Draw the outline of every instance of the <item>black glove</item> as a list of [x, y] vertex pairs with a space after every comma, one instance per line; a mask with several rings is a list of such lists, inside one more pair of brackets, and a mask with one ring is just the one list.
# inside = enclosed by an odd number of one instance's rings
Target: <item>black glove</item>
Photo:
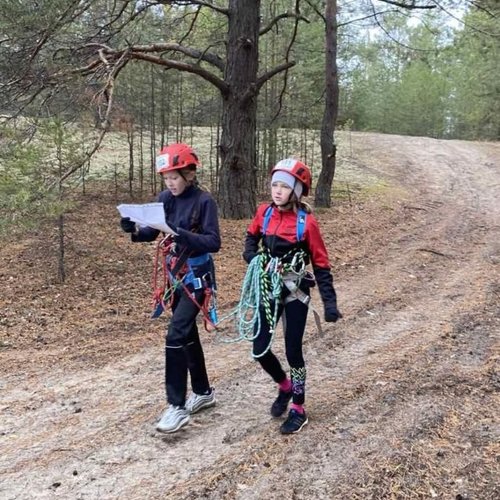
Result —
[[330, 307], [325, 307], [325, 313], [324, 317], [326, 322], [335, 322], [339, 319], [343, 317], [339, 310], [338, 310], [336, 306], [328, 306]]
[[120, 219], [120, 225], [123, 231], [127, 233], [134, 233], [136, 230], [136, 225], [129, 217], [125, 217]]

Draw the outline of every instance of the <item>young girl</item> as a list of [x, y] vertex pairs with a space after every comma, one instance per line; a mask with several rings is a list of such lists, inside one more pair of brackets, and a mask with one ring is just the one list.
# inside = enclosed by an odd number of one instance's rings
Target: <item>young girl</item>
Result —
[[[165, 377], [167, 401], [169, 405], [157, 425], [157, 431], [168, 433], [175, 432], [188, 423], [191, 414], [216, 404], [214, 389], [210, 386], [196, 321], [205, 293], [205, 289], [214, 280], [211, 253], [219, 251], [221, 244], [216, 203], [209, 193], [202, 191], [196, 184], [195, 175], [200, 163], [193, 149], [186, 144], [176, 143], [163, 148], [156, 160], [156, 170], [163, 178], [167, 189], [159, 194], [158, 201], [163, 203], [167, 222], [177, 234], [169, 244], [166, 259], [168, 272], [180, 284], [173, 293], [171, 305], [173, 313], [166, 335], [165, 358], [166, 362]], [[138, 227], [128, 218], [121, 218], [122, 230], [131, 234], [132, 242], [147, 242], [155, 240], [161, 232], [151, 227]], [[191, 379], [192, 395], [186, 400], [188, 371]]]
[[[293, 400], [286, 421], [279, 427], [282, 434], [298, 433], [309, 421], [304, 410], [306, 370], [302, 347], [310, 296], [310, 289], [315, 283], [312, 275], [304, 269], [311, 262], [325, 310], [325, 321], [335, 322], [342, 317], [338, 309], [328, 256], [317, 221], [308, 206], [301, 202], [301, 197], [307, 195], [311, 187], [311, 172], [305, 164], [295, 159], [284, 159], [273, 168], [271, 186], [272, 203], [260, 205], [253, 220], [248, 228], [243, 256], [250, 267], [257, 265], [261, 274], [259, 316], [253, 341], [253, 355], [265, 370], [279, 386], [278, 396], [271, 406], [271, 416], [280, 417], [287, 409], [289, 401]], [[290, 370], [289, 378], [271, 348], [276, 324], [283, 312], [286, 355]]]

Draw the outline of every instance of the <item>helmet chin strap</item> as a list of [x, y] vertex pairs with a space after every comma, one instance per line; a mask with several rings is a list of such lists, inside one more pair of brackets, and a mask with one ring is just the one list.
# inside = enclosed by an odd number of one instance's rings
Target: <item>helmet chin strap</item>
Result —
[[296, 190], [292, 190], [289, 196], [288, 200], [286, 204], [287, 207], [292, 208], [294, 203], [299, 203], [300, 201], [300, 200], [295, 191]]
[[191, 185], [194, 184], [194, 179], [192, 180], [188, 180], [185, 175], [182, 171], [182, 170], [183, 169], [179, 170], [179, 175], [183, 178], [187, 185]]

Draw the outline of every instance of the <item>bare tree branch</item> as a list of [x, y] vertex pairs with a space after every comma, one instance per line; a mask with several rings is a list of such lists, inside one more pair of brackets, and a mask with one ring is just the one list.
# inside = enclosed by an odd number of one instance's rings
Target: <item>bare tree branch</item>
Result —
[[121, 54], [121, 55], [109, 75], [106, 83], [102, 90], [98, 93], [106, 100], [106, 107], [104, 117], [101, 122], [101, 130], [92, 148], [85, 153], [83, 158], [69, 169], [55, 182], [49, 188], [53, 188], [57, 183], [61, 183], [81, 168], [94, 154], [100, 146], [105, 135], [111, 125], [110, 116], [113, 107], [115, 82], [117, 77], [120, 72], [126, 65], [129, 61], [128, 49]]
[[227, 94], [229, 91], [229, 86], [220, 78], [199, 66], [186, 63], [179, 61], [161, 58], [160, 56], [155, 56], [142, 52], [138, 52], [132, 51], [129, 56], [133, 59], [148, 61], [165, 67], [196, 74], [212, 84], [220, 90], [223, 94]]
[[157, 52], [174, 51], [183, 53], [183, 54], [198, 60], [202, 60], [214, 66], [222, 72], [224, 72], [225, 66], [224, 60], [217, 55], [183, 46], [177, 43], [157, 43], [159, 44], [143, 45], [129, 47], [134, 51], [146, 53]]
[[207, 1], [197, 0], [157, 0], [157, 4], [186, 6], [189, 5], [198, 5], [203, 7], [207, 7], [215, 11], [228, 16], [229, 14], [229, 10], [216, 6], [211, 3]]
[[317, 5], [316, 5], [309, 0], [306, 0], [306, 2], [324, 22], [326, 21], [324, 14], [318, 9]]
[[279, 22], [279, 20], [286, 18], [293, 18], [297, 20], [302, 20], [308, 23], [311, 23], [308, 19], [301, 15], [296, 13], [291, 12], [287, 12], [279, 15], [274, 18], [266, 27], [260, 30], [259, 35], [261, 36], [271, 30], [273, 26]]
[[[278, 109], [275, 115], [271, 121], [274, 121], [278, 117], [280, 113], [282, 108], [284, 95], [287, 87], [288, 75], [288, 68], [285, 68], [285, 71], [283, 79], [283, 85], [278, 101]], [[298, 25], [299, 19], [297, 16], [295, 20], [293, 35], [287, 48], [285, 59], [285, 64], [289, 62], [289, 57], [294, 43], [298, 32]], [[296, 14], [300, 16], [300, 9], [299, 11], [300, 4], [300, 0], [296, 0], [295, 7]]]
[[474, 0], [467, 0], [469, 4], [470, 4], [479, 10], [484, 12], [493, 19], [497, 17], [495, 14], [488, 9], [483, 6], [476, 1]]
[[195, 24], [201, 10], [201, 5], [196, 11], [190, 24], [189, 28], [179, 41], [179, 44], [182, 44], [184, 40], [186, 40], [193, 31], [195, 26]]
[[387, 13], [391, 13], [400, 12], [399, 10], [395, 9], [388, 9], [388, 10], [376, 12], [360, 18], [352, 19], [343, 23], [338, 23], [337, 27], [339, 28], [345, 26], [361, 21], [375, 17], [377, 15], [383, 15]]
[[286, 62], [280, 65], [265, 73], [257, 79], [256, 84], [256, 90], [258, 91], [264, 84], [267, 81], [277, 74], [290, 68], [296, 65], [296, 62], [292, 61], [290, 62]]
[[441, 4], [439, 1], [435, 0], [436, 5], [438, 6], [440, 10], [441, 10], [464, 26], [472, 30], [483, 34], [492, 37], [497, 38], [500, 36], [493, 33], [487, 32], [475, 26], [471, 25], [452, 13], [443, 6]]
[[373, 17], [375, 21], [378, 26], [387, 36], [389, 38], [395, 43], [401, 46], [413, 51], [426, 52], [432, 52], [436, 49], [422, 49], [414, 47], [409, 46], [393, 37], [389, 32], [382, 24], [378, 18], [379, 14], [376, 10], [373, 4], [372, 0], [370, 0], [371, 7], [373, 12]]
[[[107, 23], [100, 26], [99, 30], [94, 33], [94, 37], [98, 37], [104, 32], [108, 32], [108, 37], [114, 34], [121, 32], [126, 26], [132, 22], [144, 12], [153, 6], [148, 1], [139, 7], [136, 6], [136, 0], [128, 0], [123, 3], [122, 7], [116, 15], [111, 19]], [[115, 26], [114, 25], [123, 14], [126, 10], [126, 7], [132, 3], [133, 7], [134, 7], [128, 18], [123, 21], [122, 24]]]
[[417, 4], [416, 0], [411, 0], [408, 2], [402, 2], [394, 0], [379, 0], [385, 3], [393, 5], [401, 8], [413, 10], [414, 9], [435, 9], [437, 5], [429, 4], [424, 5], [418, 4]]
[[51, 26], [46, 29], [43, 35], [36, 45], [33, 51], [30, 56], [30, 61], [32, 61], [40, 51], [45, 44], [49, 39], [52, 34], [65, 22], [66, 18], [71, 11], [80, 3], [79, 0], [74, 0], [67, 7], [59, 17], [55, 23]]

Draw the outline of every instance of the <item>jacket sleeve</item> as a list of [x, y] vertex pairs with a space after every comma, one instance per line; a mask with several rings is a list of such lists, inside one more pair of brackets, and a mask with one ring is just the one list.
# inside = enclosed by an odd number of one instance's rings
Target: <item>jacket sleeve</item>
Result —
[[262, 236], [258, 235], [254, 235], [248, 232], [247, 232], [243, 254], [243, 258], [248, 265], [252, 259], [257, 255], [258, 251], [259, 242]]
[[131, 240], [134, 242], [149, 242], [153, 241], [157, 238], [160, 233], [160, 231], [156, 229], [147, 226], [139, 228], [138, 232], [134, 234], [133, 232], [131, 235]]
[[251, 260], [255, 257], [258, 252], [259, 248], [259, 243], [262, 237], [262, 228], [263, 214], [266, 208], [266, 205], [262, 205], [258, 207], [258, 208], [254, 218], [247, 229], [247, 232], [245, 240], [244, 249], [242, 256], [246, 263], [249, 264]]
[[324, 243], [317, 220], [312, 214], [308, 214], [308, 222], [306, 230], [306, 242], [308, 246], [314, 273], [322, 301], [324, 305], [325, 311], [331, 309], [337, 310], [337, 298], [333, 283], [333, 277], [331, 273], [327, 249]]
[[178, 236], [176, 236], [175, 241], [182, 245], [187, 247], [194, 253], [213, 253], [218, 252], [221, 247], [221, 240], [219, 227], [217, 206], [214, 199], [210, 196], [205, 196], [202, 200], [200, 212], [200, 218], [202, 233], [195, 233], [182, 228], [177, 228]]
[[320, 295], [324, 305], [325, 311], [330, 309], [335, 310], [337, 309], [337, 298], [335, 289], [333, 285], [333, 278], [331, 273], [329, 269], [321, 268], [313, 268]]

